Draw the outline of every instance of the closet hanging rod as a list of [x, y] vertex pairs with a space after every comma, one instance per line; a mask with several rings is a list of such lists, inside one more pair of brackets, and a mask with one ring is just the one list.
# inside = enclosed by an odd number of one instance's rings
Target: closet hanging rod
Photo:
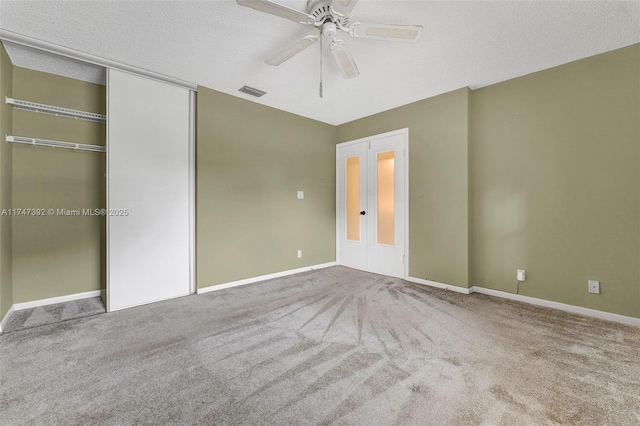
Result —
[[50, 140], [6, 135], [6, 143], [14, 143], [38, 146], [46, 146], [56, 148], [60, 148], [78, 150], [97, 152], [106, 152], [106, 147], [97, 145], [84, 144], [80, 144], [68, 142]]
[[6, 103], [15, 107], [15, 108], [30, 111], [44, 113], [72, 118], [80, 119], [104, 123], [106, 122], [106, 115], [99, 114], [77, 110], [38, 103], [6, 97]]

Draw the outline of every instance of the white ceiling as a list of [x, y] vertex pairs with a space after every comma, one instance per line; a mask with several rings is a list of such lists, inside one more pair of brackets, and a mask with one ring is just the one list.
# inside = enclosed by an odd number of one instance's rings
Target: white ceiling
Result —
[[[237, 5], [234, 1], [64, 1], [39, 2], [2, 0], [0, 6], [0, 28], [198, 84], [280, 109], [336, 125], [466, 86], [477, 88], [600, 53], [640, 42], [640, 2], [582, 1], [390, 1], [360, 0], [352, 13], [352, 21], [424, 25], [423, 41], [416, 45], [349, 38], [347, 42], [362, 74], [355, 79], [343, 81], [329, 54], [325, 52], [324, 99], [318, 97], [319, 65], [319, 46], [313, 46], [279, 67], [266, 66], [262, 61], [279, 48], [308, 34], [308, 27]], [[256, 99], [236, 91], [245, 84], [269, 92], [263, 98]], [[303, 11], [306, 6], [306, 0], [280, 2]]]
[[13, 65], [20, 67], [49, 73], [102, 85], [106, 85], [106, 69], [103, 67], [38, 50], [5, 41], [4, 45]]

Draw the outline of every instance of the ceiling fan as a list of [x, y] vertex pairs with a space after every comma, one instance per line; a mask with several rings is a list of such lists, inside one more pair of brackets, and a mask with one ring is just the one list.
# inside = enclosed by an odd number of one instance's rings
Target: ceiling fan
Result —
[[[359, 75], [359, 70], [344, 40], [337, 38], [341, 31], [352, 37], [361, 38], [415, 43], [422, 37], [423, 27], [419, 25], [403, 25], [350, 22], [350, 14], [358, 0], [307, 0], [307, 12], [299, 11], [269, 0], [236, 0], [239, 5], [294, 21], [313, 28], [314, 32], [268, 58], [265, 63], [272, 66], [277, 66], [319, 41], [322, 47], [322, 38], [331, 40], [329, 48], [343, 77], [349, 79]], [[320, 86], [320, 95], [322, 98], [322, 80]]]

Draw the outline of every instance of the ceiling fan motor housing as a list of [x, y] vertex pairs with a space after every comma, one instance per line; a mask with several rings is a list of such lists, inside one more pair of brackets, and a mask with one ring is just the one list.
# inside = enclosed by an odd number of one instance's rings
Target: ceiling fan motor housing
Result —
[[[317, 23], [335, 22], [339, 22], [343, 26], [347, 27], [349, 23], [349, 16], [333, 16], [331, 13], [331, 0], [308, 0], [307, 7], [308, 13], [314, 17]], [[324, 28], [323, 31], [324, 34]]]

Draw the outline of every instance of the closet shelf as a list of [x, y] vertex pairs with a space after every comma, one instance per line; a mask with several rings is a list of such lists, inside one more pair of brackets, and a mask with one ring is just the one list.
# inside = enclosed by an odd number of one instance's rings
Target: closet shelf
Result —
[[97, 145], [84, 144], [80, 144], [68, 142], [50, 140], [6, 135], [6, 143], [14, 143], [38, 146], [46, 146], [55, 148], [59, 148], [88, 151], [97, 152], [106, 152], [106, 147]]
[[88, 112], [66, 108], [43, 104], [6, 97], [6, 103], [13, 106], [18, 109], [67, 117], [97, 122], [106, 123], [106, 115], [104, 115]]

